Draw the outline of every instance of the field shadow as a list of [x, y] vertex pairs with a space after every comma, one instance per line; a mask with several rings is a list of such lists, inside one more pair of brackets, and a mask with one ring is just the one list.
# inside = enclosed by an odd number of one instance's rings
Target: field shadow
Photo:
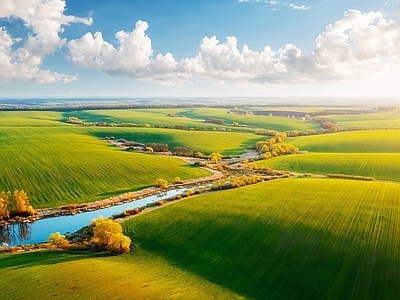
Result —
[[93, 114], [93, 113], [82, 110], [76, 110], [72, 111], [63, 112], [63, 118], [61, 121], [65, 122], [65, 119], [69, 117], [76, 117], [83, 121], [88, 122], [110, 122], [110, 123], [118, 121], [118, 118], [100, 114]]
[[81, 260], [91, 258], [97, 258], [113, 256], [112, 254], [106, 253], [88, 253], [78, 252], [56, 251], [39, 251], [22, 253], [14, 254], [0, 254], [0, 269], [10, 268], [14, 268], [18, 269], [41, 265], [52, 265], [67, 262]]
[[[348, 293], [350, 288], [354, 299], [368, 298], [375, 299], [389, 299], [400, 292], [396, 259], [390, 258], [378, 250], [368, 249], [361, 249], [358, 243], [343, 237], [339, 239], [331, 233], [322, 231], [299, 225], [286, 236], [284, 227], [271, 224], [265, 228], [260, 221], [258, 228], [264, 227], [264, 234], [255, 231], [238, 238], [238, 230], [232, 226], [219, 226], [216, 221], [209, 224], [204, 224], [202, 229], [180, 243], [170, 243], [161, 236], [140, 241], [140, 248], [161, 256], [177, 267], [197, 275], [243, 296], [258, 299], [325, 299], [331, 297], [335, 299], [351, 299]], [[334, 248], [329, 242], [333, 240], [337, 240]], [[206, 228], [212, 228], [212, 234]], [[238, 219], [238, 224], [245, 224]]]
[[221, 152], [222, 155], [239, 155], [243, 154], [244, 150], [247, 149], [248, 149], [255, 145], [258, 141], [266, 140], [266, 137], [264, 137], [260, 136], [259, 138], [255, 138], [242, 142], [240, 146], [238, 148], [226, 149]]

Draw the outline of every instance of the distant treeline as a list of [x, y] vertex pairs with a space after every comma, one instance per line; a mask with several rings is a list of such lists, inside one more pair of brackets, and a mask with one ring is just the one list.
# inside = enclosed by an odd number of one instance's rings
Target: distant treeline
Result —
[[[172, 104], [98, 104], [100, 103], [92, 104], [84, 103], [80, 104], [74, 103], [75, 104], [56, 105], [58, 106], [46, 105], [32, 105], [18, 103], [14, 105], [13, 104], [5, 105], [0, 105], [0, 111], [60, 111], [89, 110], [98, 110], [121, 109], [158, 109], [181, 108], [223, 108], [230, 109], [235, 107], [235, 105], [225, 104], [198, 104], [194, 103], [192, 104], [188, 103]], [[265, 106], [268, 107], [275, 107], [275, 105]], [[284, 107], [284, 104], [279, 106]]]
[[[198, 126], [192, 127], [188, 127], [184, 125], [157, 124], [152, 125], [147, 123], [142, 124], [132, 123], [125, 123], [103, 122], [86, 122], [76, 117], [72, 116], [66, 119], [67, 124], [68, 123], [86, 126], [105, 127], [129, 127], [152, 128], [161, 128], [181, 130], [196, 131], [224, 131], [233, 132], [231, 131], [240, 132], [244, 132], [241, 130], [236, 128], [235, 123], [234, 125], [235, 129], [233, 130], [230, 128], [221, 127], [217, 128], [210, 128]], [[223, 125], [222, 123], [218, 125]]]

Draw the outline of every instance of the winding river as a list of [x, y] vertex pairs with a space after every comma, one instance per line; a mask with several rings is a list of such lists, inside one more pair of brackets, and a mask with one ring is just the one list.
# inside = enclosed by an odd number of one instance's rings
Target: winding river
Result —
[[92, 219], [98, 218], [100, 216], [107, 218], [124, 211], [129, 208], [142, 207], [148, 204], [171, 197], [181, 193], [187, 189], [175, 189], [155, 195], [114, 206], [93, 211], [85, 212], [74, 215], [60, 216], [39, 220], [32, 223], [17, 223], [4, 226], [0, 226], [0, 246], [6, 244], [11, 246], [41, 243], [47, 241], [50, 234], [57, 232], [64, 234], [77, 231], [83, 227], [89, 225]]

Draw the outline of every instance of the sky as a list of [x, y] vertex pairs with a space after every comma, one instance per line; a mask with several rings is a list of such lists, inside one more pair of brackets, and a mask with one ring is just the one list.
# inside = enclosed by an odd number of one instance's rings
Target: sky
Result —
[[291, 0], [287, 1], [235, 0], [112, 0], [0, 0], [0, 98], [66, 97], [292, 97], [391, 97], [400, 98], [400, 1], [360, 0]]

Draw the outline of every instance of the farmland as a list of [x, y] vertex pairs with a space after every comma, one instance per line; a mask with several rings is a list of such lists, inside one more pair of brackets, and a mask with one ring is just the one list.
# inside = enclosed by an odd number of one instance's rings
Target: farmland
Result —
[[307, 154], [299, 155], [283, 156], [268, 160], [257, 162], [257, 165], [267, 166], [273, 169], [277, 169], [297, 172], [301, 173], [332, 174], [340, 174], [364, 176], [369, 176], [381, 180], [400, 181], [400, 155], [393, 153], [309, 153]]
[[291, 156], [284, 156], [264, 161], [258, 162], [259, 165], [267, 166], [274, 169], [278, 169], [294, 171], [304, 173], [314, 173], [321, 174], [336, 173], [350, 175], [369, 176], [378, 179], [396, 181], [400, 180], [400, 131], [396, 130], [376, 130], [372, 131], [359, 131], [291, 138], [290, 142], [303, 150], [311, 152], [306, 154]]
[[[231, 130], [254, 131], [252, 128], [241, 127], [237, 128], [205, 123], [198, 120], [203, 120], [209, 118], [214, 118], [222, 120], [227, 124], [231, 124], [234, 122], [244, 125], [282, 131], [296, 129], [300, 130], [313, 129], [317, 129], [317, 123], [309, 121], [305, 121], [291, 118], [243, 115], [228, 114], [229, 109], [215, 108], [204, 108], [182, 109], [173, 108], [175, 109], [146, 109], [124, 110], [104, 110], [82, 111], [64, 113], [64, 116], [75, 116], [87, 122], [106, 122], [129, 123], [157, 125], [181, 125], [194, 128], [201, 127], [209, 129], [218, 128], [230, 128]], [[183, 116], [186, 118], [174, 117], [168, 117], [167, 114]]]
[[1, 256], [0, 261], [2, 275], [1, 286], [13, 282], [13, 289], [5, 289], [5, 296], [11, 298], [26, 298], [34, 287], [41, 286], [42, 298], [58, 297], [73, 298], [76, 292], [96, 298], [110, 295], [115, 298], [130, 297], [142, 298], [147, 297], [202, 298], [208, 292], [208, 297], [225, 298], [287, 299], [295, 297], [299, 299], [394, 299], [400, 293], [399, 268], [400, 238], [398, 228], [400, 221], [400, 185], [394, 183], [353, 181], [330, 179], [288, 179], [264, 183], [239, 189], [201, 195], [134, 218], [124, 223], [125, 233], [135, 240], [136, 247], [127, 255], [116, 257], [98, 257], [89, 254], [35, 253]]
[[219, 152], [224, 155], [236, 155], [242, 153], [244, 149], [263, 139], [263, 137], [248, 133], [221, 132], [207, 131], [206, 132], [177, 130], [158, 128], [97, 127], [66, 124], [62, 112], [0, 112], [0, 142], [2, 146], [0, 152], [2, 159], [0, 163], [0, 185], [3, 190], [23, 189], [28, 192], [32, 203], [37, 208], [52, 207], [72, 203], [83, 203], [101, 199], [114, 195], [151, 186], [158, 177], [171, 181], [178, 175], [182, 180], [207, 176], [208, 172], [189, 165], [178, 159], [123, 151], [99, 139], [108, 136], [113, 136], [143, 143], [151, 142], [166, 143], [171, 147], [183, 146], [209, 154], [213, 152]]
[[[366, 182], [351, 180], [312, 178], [292, 178], [272, 181], [232, 190], [204, 194], [142, 214], [122, 223], [125, 232], [133, 241], [132, 252], [121, 256], [102, 254], [51, 252], [41, 252], [0, 255], [1, 285], [4, 298], [73, 299], [78, 295], [83, 298], [144, 298], [289, 299], [295, 297], [301, 299], [392, 299], [400, 293], [399, 269], [400, 234], [397, 229], [400, 223], [400, 185], [395, 182]], [[171, 109], [113, 111], [109, 110], [61, 112], [0, 112], [1, 171], [0, 184], [4, 189], [23, 189], [28, 191], [33, 207], [40, 208], [94, 201], [113, 195], [149, 187], [158, 177], [171, 181], [177, 176], [183, 179], [207, 176], [208, 172], [172, 157], [124, 151], [101, 139], [110, 136], [143, 143], [167, 143], [171, 148], [179, 145], [207, 153], [218, 152], [224, 155], [237, 155], [266, 137], [247, 132], [180, 130], [156, 127], [163, 124], [193, 126], [206, 124], [194, 119], [211, 117], [268, 129], [284, 130], [316, 128], [317, 124], [291, 118], [227, 114], [226, 110], [213, 108], [185, 109]], [[276, 169], [318, 174], [337, 173], [375, 177], [379, 180], [400, 181], [400, 130], [370, 130], [288, 138], [288, 142], [310, 153], [278, 157], [255, 163]], [[152, 125], [147, 127], [87, 126], [65, 123], [67, 116], [75, 116], [87, 122], [132, 123]], [[207, 129], [230, 127], [206, 123]], [[190, 118], [168, 117], [168, 113], [184, 115]]]
[[245, 115], [227, 114], [227, 109], [215, 109], [202, 108], [200, 109], [190, 109], [180, 110], [179, 113], [191, 118], [199, 118], [204, 119], [210, 117], [221, 119], [228, 123], [238, 122], [240, 124], [244, 124], [261, 128], [277, 130], [278, 131], [283, 131], [296, 129], [298, 130], [317, 129], [318, 125], [314, 122], [288, 118], [279, 117], [257, 116]]
[[36, 128], [26, 127], [16, 127], [11, 130], [7, 128], [1, 128], [0, 133], [1, 151], [2, 159], [0, 163], [0, 185], [4, 189], [22, 189], [27, 191], [34, 206], [38, 208], [74, 203], [81, 203], [103, 198], [111, 194], [117, 194], [151, 185], [157, 178], [161, 177], [171, 181], [176, 175], [186, 179], [190, 178], [206, 176], [208, 172], [188, 165], [182, 161], [174, 158], [124, 152], [108, 145], [107, 142], [75, 130], [68, 131], [64, 129], [41, 127]]
[[265, 137], [249, 133], [222, 132], [206, 131], [193, 131], [152, 128], [135, 128], [113, 127], [85, 127], [83, 131], [92, 136], [100, 137], [113, 136], [116, 138], [122, 138], [143, 143], [149, 143], [153, 142], [160, 143], [167, 143], [170, 149], [177, 146], [182, 146], [203, 152], [207, 155], [213, 152], [218, 152], [224, 155], [240, 155], [247, 148], [253, 145], [258, 141], [266, 139]]
[[[64, 117], [74, 116], [86, 122], [107, 122], [124, 123], [147, 124], [154, 126], [184, 126], [188, 128], [200, 128], [208, 130], [218, 129], [222, 128], [237, 131], [255, 132], [253, 128], [247, 128], [243, 127], [237, 128], [230, 126], [219, 125], [215, 124], [205, 123], [201, 120], [188, 118], [182, 115], [179, 109], [119, 109], [115, 110], [82, 110], [63, 113]], [[169, 115], [176, 115], [175, 117], [167, 116]]]
[[336, 121], [340, 127], [347, 128], [351, 128], [355, 127], [362, 128], [400, 128], [400, 112], [387, 112], [385, 113], [377, 113], [361, 115], [353, 116], [355, 115], [329, 115], [324, 117], [332, 119]]
[[194, 109], [177, 109], [175, 113], [185, 115], [186, 117], [198, 119], [215, 118], [223, 120], [227, 123], [237, 122], [240, 124], [245, 124], [251, 126], [268, 129], [271, 129], [279, 131], [283, 131], [296, 129], [300, 130], [313, 129], [317, 129], [318, 124], [314, 122], [288, 118], [279, 117], [257, 116], [246, 115], [228, 114], [228, 109], [216, 108], [198, 108]]
[[16, 255], [0, 255], [0, 270], [2, 274], [0, 281], [2, 289], [2, 299], [125, 299], [144, 299], [177, 298], [206, 299], [211, 296], [221, 299], [235, 299], [235, 294], [226, 289], [170, 264], [164, 259], [139, 250], [132, 255], [117, 256], [70, 253], [63, 253], [58, 251], [48, 252], [24, 253]]
[[345, 153], [400, 153], [400, 130], [375, 130], [373, 131], [364, 131], [344, 132], [332, 134], [319, 135], [315, 136], [298, 137], [288, 140], [293, 144], [303, 150], [312, 152]]

